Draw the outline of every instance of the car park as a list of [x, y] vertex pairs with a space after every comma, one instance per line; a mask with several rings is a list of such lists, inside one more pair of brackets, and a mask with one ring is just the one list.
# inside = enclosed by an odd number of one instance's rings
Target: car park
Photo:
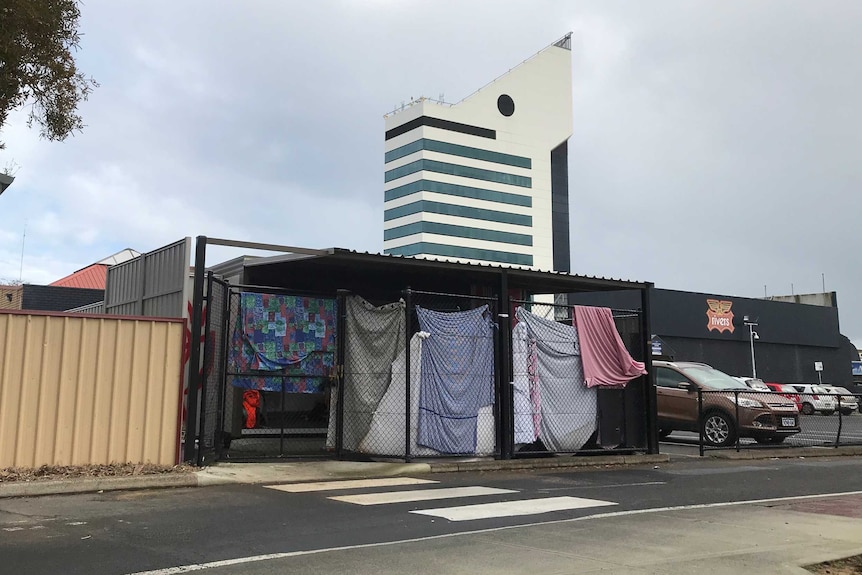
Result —
[[802, 401], [800, 396], [791, 386], [774, 383], [765, 383], [769, 390], [782, 396], [794, 402], [798, 410], [802, 411]]
[[823, 415], [832, 415], [837, 410], [837, 400], [824, 388], [818, 385], [810, 384], [792, 384], [792, 388], [796, 390], [800, 395], [802, 403], [801, 413], [808, 415], [819, 413]]
[[734, 444], [738, 437], [754, 438], [759, 443], [781, 443], [787, 437], [800, 432], [798, 410], [794, 402], [782, 396], [754, 391], [732, 377], [706, 364], [689, 362], [674, 362], [653, 360], [653, 367], [655, 374], [658, 420], [661, 438], [666, 437], [675, 430], [700, 432], [706, 445], [724, 447]]
[[835, 394], [835, 398], [837, 402], [837, 407], [843, 415], [850, 415], [859, 409], [859, 403], [858, 398], [845, 388], [833, 386], [822, 386], [830, 393]]

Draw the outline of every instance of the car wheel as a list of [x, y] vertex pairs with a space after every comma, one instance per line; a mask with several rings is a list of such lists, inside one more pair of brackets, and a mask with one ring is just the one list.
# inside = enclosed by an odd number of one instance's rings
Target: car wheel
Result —
[[848, 416], [852, 414], [854, 410], [850, 409], [842, 409], [841, 412], [843, 415]]
[[814, 408], [812, 404], [806, 402], [802, 406], [802, 413], [806, 415], [811, 415], [815, 412]]
[[762, 444], [771, 444], [775, 445], [783, 443], [787, 436], [769, 436], [767, 437], [756, 437], [755, 439], [757, 443]]
[[829, 416], [835, 413], [835, 411], [833, 410], [825, 410], [821, 411], [821, 414], [825, 416]]
[[667, 438], [673, 431], [672, 429], [667, 429], [663, 428], [659, 430], [659, 439], [663, 440]]
[[704, 440], [708, 445], [719, 447], [726, 447], [736, 442], [736, 432], [735, 425], [729, 416], [719, 411], [713, 411], [707, 413], [704, 417], [702, 425], [702, 432]]

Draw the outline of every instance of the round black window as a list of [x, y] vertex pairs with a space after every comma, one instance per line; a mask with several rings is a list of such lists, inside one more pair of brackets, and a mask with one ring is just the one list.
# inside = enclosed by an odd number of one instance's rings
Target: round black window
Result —
[[515, 110], [515, 105], [513, 99], [508, 95], [504, 94], [499, 96], [497, 103], [498, 109], [501, 114], [507, 117], [512, 116]]

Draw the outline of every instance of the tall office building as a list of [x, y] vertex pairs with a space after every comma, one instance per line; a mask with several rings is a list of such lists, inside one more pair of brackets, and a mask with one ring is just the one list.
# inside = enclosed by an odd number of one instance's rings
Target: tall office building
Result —
[[388, 254], [511, 265], [566, 272], [570, 271], [568, 172], [567, 142], [572, 133], [571, 37], [570, 33], [456, 104], [447, 104], [422, 98], [385, 117], [385, 157], [384, 252]]

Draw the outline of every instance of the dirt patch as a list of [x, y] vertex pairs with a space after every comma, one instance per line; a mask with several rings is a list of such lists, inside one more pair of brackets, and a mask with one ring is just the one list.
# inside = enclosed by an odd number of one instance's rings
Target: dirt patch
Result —
[[807, 570], [819, 575], [858, 575], [862, 574], [862, 555], [858, 555], [851, 557], [838, 560], [830, 561], [806, 567]]
[[183, 464], [175, 466], [168, 466], [148, 464], [123, 463], [124, 464], [69, 466], [44, 466], [37, 468], [10, 468], [0, 469], [0, 483], [19, 482], [29, 482], [50, 480], [84, 478], [127, 477], [145, 475], [158, 475], [191, 473], [197, 470], [195, 467]]

